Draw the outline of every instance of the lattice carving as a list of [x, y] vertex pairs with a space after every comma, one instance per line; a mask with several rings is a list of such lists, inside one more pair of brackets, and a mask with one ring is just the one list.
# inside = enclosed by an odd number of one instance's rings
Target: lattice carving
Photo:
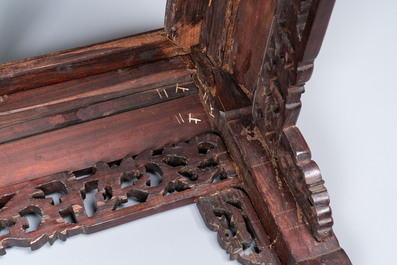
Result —
[[[0, 189], [0, 230], [10, 230], [0, 237], [0, 254], [5, 254], [5, 248], [12, 246], [30, 247], [36, 250], [48, 241], [51, 245], [58, 238], [64, 241], [70, 236], [82, 233], [91, 233], [157, 212], [160, 207], [170, 208], [182, 205], [184, 201], [189, 199], [193, 201], [195, 197], [205, 194], [206, 189], [210, 192], [238, 183], [235, 168], [220, 137], [214, 134], [207, 134], [196, 137], [188, 142], [183, 142], [173, 145], [167, 145], [158, 150], [148, 150], [136, 156], [128, 156], [121, 160], [111, 163], [98, 162], [94, 167], [74, 172], [65, 172], [14, 185]], [[30, 231], [27, 215], [36, 215], [42, 219], [36, 230]], [[90, 196], [94, 198], [92, 202], [87, 201]], [[133, 201], [136, 205], [130, 206]]]
[[218, 241], [222, 248], [226, 250], [232, 260], [237, 259], [241, 264], [246, 265], [272, 264], [274, 265], [281, 264], [277, 256], [273, 251], [270, 243], [250, 200], [244, 192], [238, 189], [230, 189], [200, 198], [197, 203], [198, 207], [207, 227], [211, 230], [217, 232], [218, 236]]

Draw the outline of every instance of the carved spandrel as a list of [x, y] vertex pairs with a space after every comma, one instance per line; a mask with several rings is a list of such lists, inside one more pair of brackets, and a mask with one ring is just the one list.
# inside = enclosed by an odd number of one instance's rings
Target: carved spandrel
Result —
[[222, 248], [226, 250], [232, 260], [237, 259], [242, 265], [255, 265], [270, 264], [274, 265], [281, 264], [276, 253], [272, 249], [271, 244], [268, 239], [267, 235], [248, 197], [244, 192], [238, 189], [231, 189], [203, 197], [198, 200], [197, 205], [207, 227], [211, 230], [217, 232], [218, 236], [218, 241]]
[[[214, 134], [205, 134], [196, 137], [189, 141], [165, 146], [161, 149], [146, 151], [136, 156], [128, 156], [121, 160], [110, 163], [99, 162], [91, 168], [73, 172], [65, 172], [14, 185], [0, 189], [0, 229], [3, 233], [0, 237], [0, 254], [5, 254], [5, 248], [12, 246], [30, 247], [34, 249], [39, 248], [48, 241], [51, 245], [56, 239], [66, 240], [70, 236], [82, 233], [91, 233], [125, 222], [126, 218], [133, 219], [145, 216], [142, 211], [150, 211], [162, 204], [173, 203], [173, 207], [189, 196], [199, 196], [201, 192], [209, 187], [225, 183], [225, 187], [239, 183], [234, 166], [220, 137]], [[36, 229], [31, 229], [32, 224], [27, 220], [26, 215], [32, 215], [41, 218]], [[135, 212], [137, 217], [129, 218]], [[198, 191], [191, 195], [194, 190]]]

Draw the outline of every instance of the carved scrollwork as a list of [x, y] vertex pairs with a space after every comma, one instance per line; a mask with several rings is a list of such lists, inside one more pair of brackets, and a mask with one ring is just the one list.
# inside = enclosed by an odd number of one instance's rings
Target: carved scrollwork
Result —
[[[192, 202], [195, 197], [205, 193], [205, 189], [214, 186], [229, 182], [239, 183], [234, 166], [220, 137], [214, 134], [203, 134], [187, 142], [182, 142], [172, 145], [167, 145], [160, 149], [146, 151], [136, 156], [128, 156], [121, 160], [108, 163], [101, 162], [97, 163], [93, 167], [73, 172], [64, 172], [17, 184], [0, 189], [0, 254], [5, 254], [5, 248], [12, 246], [30, 247], [36, 250], [48, 241], [51, 245], [57, 238], [65, 241], [67, 237], [82, 233], [92, 233], [124, 222], [142, 217], [156, 212], [159, 207], [171, 208], [180, 205], [190, 197]], [[29, 214], [41, 218], [34, 228], [28, 219]]]
[[203, 197], [198, 200], [197, 205], [203, 218], [205, 223], [210, 230], [218, 232], [218, 241], [222, 248], [226, 250], [232, 260], [237, 259], [242, 265], [249, 265], [272, 264], [274, 265], [281, 264], [275, 252], [271, 249], [271, 245], [250, 200], [244, 192], [238, 189], [231, 189]]
[[272, 23], [272, 27], [264, 62], [258, 81], [254, 99], [253, 115], [255, 120], [262, 131], [269, 135], [271, 135], [279, 131], [284, 127], [295, 124], [299, 114], [301, 105], [300, 101], [300, 97], [304, 90], [301, 74], [310, 75], [312, 68], [312, 64], [306, 65], [300, 65], [300, 57], [304, 48], [304, 34], [309, 13], [313, 0], [295, 0], [291, 1], [281, 0], [277, 2], [276, 13]]

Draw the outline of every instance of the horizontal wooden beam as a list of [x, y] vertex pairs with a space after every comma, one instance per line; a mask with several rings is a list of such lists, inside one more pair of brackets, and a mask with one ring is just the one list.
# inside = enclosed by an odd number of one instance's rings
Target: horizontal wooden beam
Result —
[[8, 63], [0, 64], [0, 96], [39, 87], [53, 84], [84, 77], [158, 60], [186, 54], [186, 51], [172, 43], [167, 37], [163, 29], [159, 30], [111, 41], [101, 43], [51, 54]]
[[3, 164], [0, 168], [0, 187], [32, 179], [62, 171], [71, 171], [88, 167], [99, 161], [113, 161], [119, 159], [132, 152], [138, 153], [150, 148], [155, 149], [169, 143], [187, 140], [198, 134], [211, 131], [206, 114], [196, 95], [182, 98], [104, 118], [68, 127], [63, 129], [41, 134], [5, 144], [0, 145], [0, 160]]

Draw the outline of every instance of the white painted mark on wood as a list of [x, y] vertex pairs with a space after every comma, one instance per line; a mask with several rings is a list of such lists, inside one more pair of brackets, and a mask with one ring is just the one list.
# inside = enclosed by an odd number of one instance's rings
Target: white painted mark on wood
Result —
[[162, 99], [162, 96], [158, 89], [156, 89], [157, 92], [160, 98]]
[[210, 117], [211, 115], [214, 119], [215, 117], [213, 113], [214, 109], [210, 103], [210, 113], [209, 111]]
[[183, 123], [185, 122], [184, 119], [183, 119], [181, 114], [179, 113], [178, 113], [180, 118]]
[[189, 91], [189, 88], [180, 87], [179, 84], [176, 84], [176, 88], [175, 92], [178, 93], [179, 90], [183, 90], [181, 91], [183, 92]]
[[181, 123], [178, 118], [176, 114], [175, 117], [179, 124], [181, 124]]
[[201, 122], [201, 120], [196, 118], [192, 118], [192, 114], [190, 112], [189, 115], [189, 123], [194, 122], [195, 122], [196, 125], [198, 122]]
[[203, 99], [206, 104], [209, 99], [210, 95], [208, 94], [206, 93], [208, 92], [205, 92], [203, 98]]
[[[162, 91], [166, 97], [166, 98], [170, 98], [169, 97], [167, 93], [166, 89], [163, 89]], [[161, 93], [157, 88], [156, 90], [161, 100], [163, 98]]]
[[185, 122], [181, 114], [179, 113], [178, 112], [179, 118], [176, 114], [175, 117], [177, 120], [179, 124], [185, 123]]
[[163, 91], [167, 98], [168, 98], [168, 95], [166, 89], [163, 89]]

